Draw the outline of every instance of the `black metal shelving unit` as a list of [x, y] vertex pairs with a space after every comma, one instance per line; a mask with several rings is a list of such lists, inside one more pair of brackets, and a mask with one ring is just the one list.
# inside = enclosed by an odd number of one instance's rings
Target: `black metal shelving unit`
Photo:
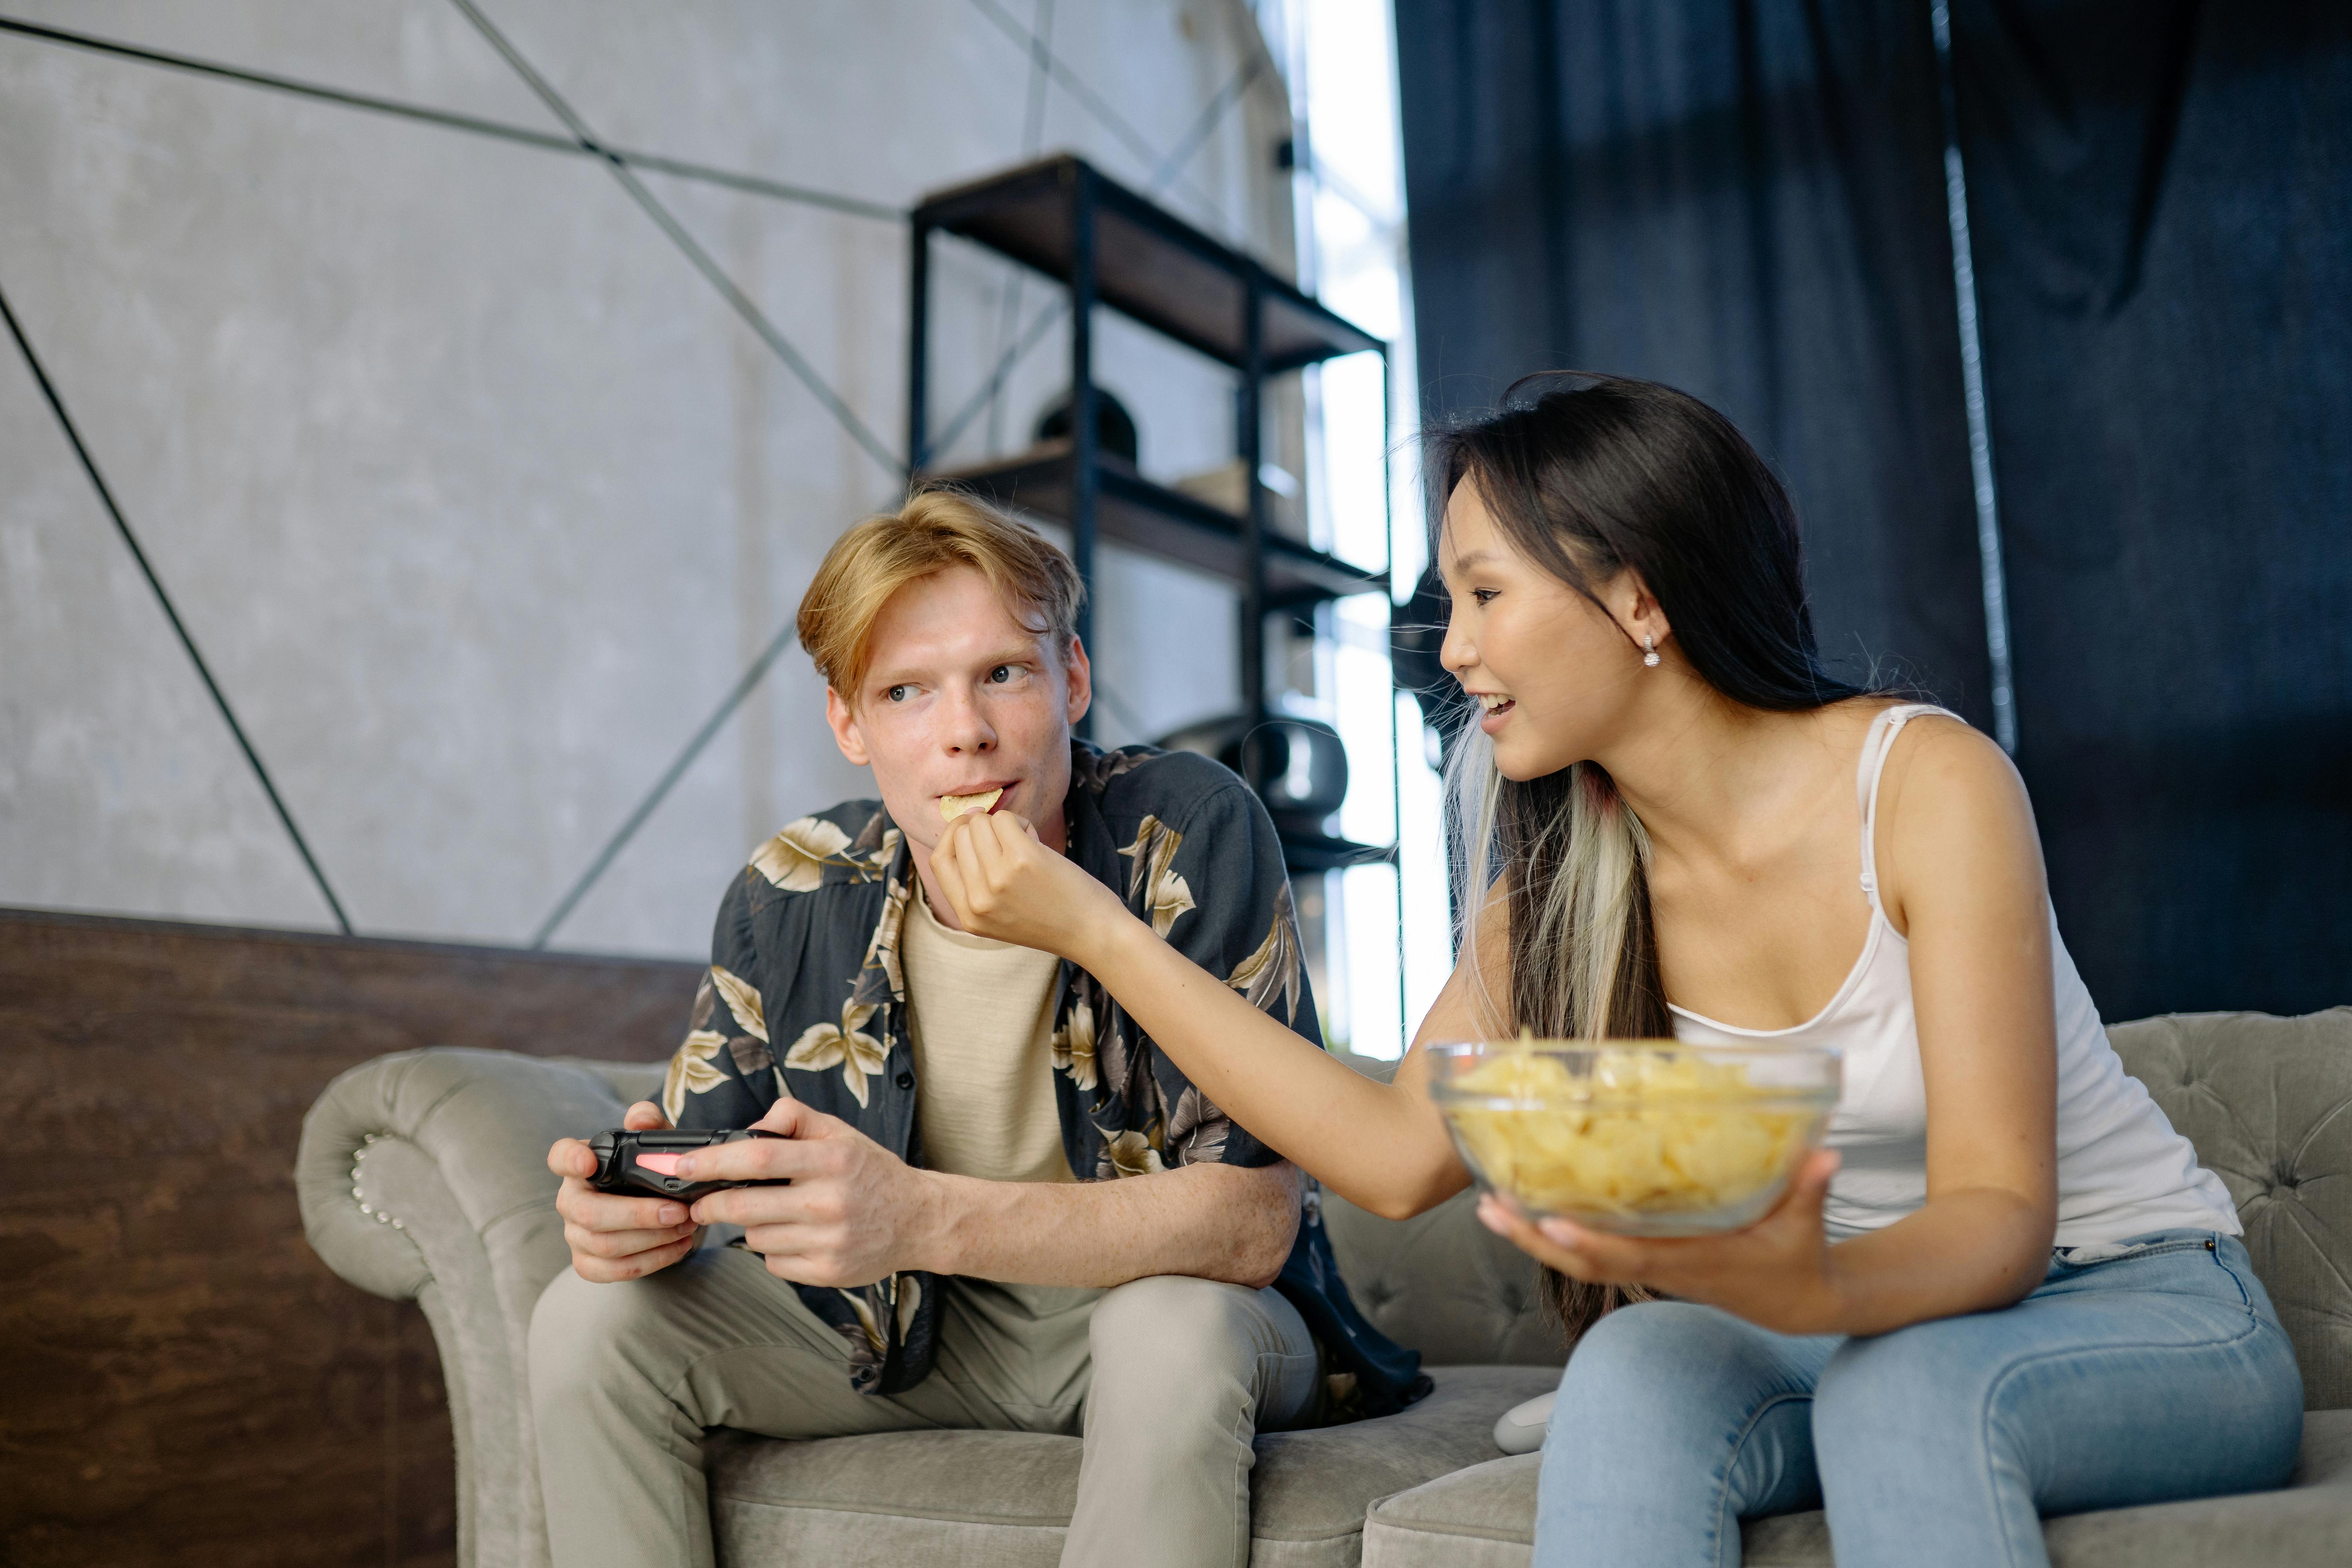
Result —
[[[927, 196], [911, 214], [908, 447], [919, 477], [950, 481], [1003, 505], [1062, 522], [1071, 532], [1073, 558], [1091, 592], [1097, 542], [1103, 539], [1231, 581], [1241, 594], [1240, 706], [1254, 728], [1265, 720], [1265, 624], [1273, 614], [1307, 615], [1327, 599], [1389, 590], [1387, 572], [1370, 573], [1275, 531], [1263, 472], [1263, 391], [1267, 379], [1343, 355], [1376, 351], [1382, 359], [1385, 409], [1389, 347], [1265, 268], [1067, 153]], [[1071, 306], [1071, 436], [1001, 460], [954, 470], [931, 470], [928, 455], [929, 265], [932, 237], [950, 233], [999, 253], [1067, 289]], [[1247, 509], [1238, 515], [1141, 477], [1127, 460], [1100, 449], [1092, 364], [1094, 307], [1107, 307], [1238, 373], [1237, 454], [1246, 479]], [[1318, 836], [1286, 835], [1286, 855], [1297, 873], [1393, 860], [1395, 850]], [[1081, 616], [1080, 637], [1090, 637], [1090, 612]]]

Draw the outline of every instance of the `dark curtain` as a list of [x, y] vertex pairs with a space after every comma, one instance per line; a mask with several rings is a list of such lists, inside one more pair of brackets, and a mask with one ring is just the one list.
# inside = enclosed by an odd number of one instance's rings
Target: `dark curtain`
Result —
[[1953, 8], [1955, 81], [1974, 237], [1992, 447], [2008, 557], [2022, 771], [2034, 797], [2063, 932], [2108, 1016], [2231, 1006], [2294, 1013], [2352, 1000], [2352, 5], [1958, 0]]
[[1990, 723], [1990, 696], [1942, 175], [1943, 130], [1926, 6], [1871, 4], [1757, 5], [1730, 0], [1397, 0], [1396, 14], [1420, 374], [1431, 416], [1486, 407], [1519, 374], [1570, 366], [1658, 379], [1706, 399], [1735, 420], [1790, 485], [1803, 522], [1816, 625], [1823, 652], [1848, 677], [1916, 681], [1978, 722]]
[[[1991, 437], [2005, 538], [2021, 742], [2064, 934], [2107, 1017], [2217, 1006], [2294, 1011], [2352, 999], [2352, 142], [2346, 5], [2200, 5], [2193, 0], [1954, 0], [1954, 81], [1969, 190]], [[1816, 619], [1825, 651], [1917, 682], [1990, 729], [1989, 681], [1943, 159], [1945, 133], [1927, 0], [1396, 0], [1418, 347], [1429, 414], [1484, 407], [1518, 374], [1565, 366], [1640, 374], [1685, 387], [1730, 414], [1788, 479], [1804, 521]]]

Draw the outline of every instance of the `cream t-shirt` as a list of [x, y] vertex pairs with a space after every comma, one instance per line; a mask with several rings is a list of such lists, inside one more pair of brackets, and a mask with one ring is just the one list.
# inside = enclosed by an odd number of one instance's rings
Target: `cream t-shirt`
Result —
[[939, 922], [919, 884], [910, 899], [901, 939], [901, 959], [907, 989], [909, 1034], [918, 1078], [917, 1111], [925, 1165], [935, 1170], [996, 1181], [1074, 1181], [1063, 1143], [1053, 1072], [1051, 1036], [1059, 959], [1050, 953], [953, 931]]

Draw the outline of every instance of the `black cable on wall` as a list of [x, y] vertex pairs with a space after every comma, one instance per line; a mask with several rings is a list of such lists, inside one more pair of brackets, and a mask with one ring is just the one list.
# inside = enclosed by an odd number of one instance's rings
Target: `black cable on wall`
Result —
[[886, 471], [902, 479], [910, 466], [889, 449], [675, 217], [633, 173], [626, 160], [607, 149], [566, 100], [541, 75], [471, 0], [451, 1], [541, 101], [572, 131], [579, 150], [598, 156], [625, 191], [846, 432]]
[[352, 934], [353, 927], [262, 761], [144, 552], [5, 296], [0, 289], [0, 316], [107, 512], [286, 831], [343, 934]]
[[0, 31], [143, 64], [212, 78], [563, 153], [614, 159], [637, 167], [783, 200], [888, 222], [905, 221], [906, 211], [892, 205], [686, 160], [602, 144], [583, 146], [576, 139], [486, 118], [354, 91], [0, 16]]

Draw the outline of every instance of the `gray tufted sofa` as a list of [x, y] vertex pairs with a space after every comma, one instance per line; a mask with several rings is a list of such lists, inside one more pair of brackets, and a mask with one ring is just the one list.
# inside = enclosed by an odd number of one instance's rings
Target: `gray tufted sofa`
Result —
[[[566, 1261], [543, 1152], [554, 1137], [615, 1124], [623, 1106], [656, 1089], [662, 1068], [448, 1049], [385, 1056], [336, 1079], [307, 1118], [297, 1173], [309, 1239], [337, 1273], [376, 1295], [419, 1301], [440, 1345], [457, 1446], [460, 1563], [467, 1568], [521, 1568], [548, 1562], [523, 1376], [523, 1337], [535, 1298]], [[2298, 1349], [2309, 1407], [2299, 1473], [2285, 1491], [2053, 1519], [2046, 1529], [2054, 1562], [2068, 1568], [2168, 1568], [2226, 1563], [2339, 1568], [2352, 1557], [2352, 1007], [2296, 1018], [2212, 1014], [2153, 1019], [2111, 1029], [2117, 1049], [2238, 1200], [2252, 1257]], [[1535, 1307], [1532, 1266], [1477, 1226], [1462, 1198], [1405, 1224], [1381, 1221], [1327, 1195], [1324, 1213], [1339, 1259], [1368, 1316], [1427, 1358], [1437, 1389], [1413, 1408], [1379, 1422], [1260, 1437], [1254, 1481], [1254, 1565], [1519, 1568], [1528, 1561], [1538, 1459], [1499, 1457], [1489, 1432], [1501, 1411], [1551, 1386], [1562, 1352]], [[819, 1561], [839, 1568], [939, 1563], [992, 1568], [1055, 1563], [1076, 1488], [1078, 1439], [1031, 1434], [918, 1433], [791, 1443], [720, 1431], [709, 1438], [716, 1536], [730, 1568]], [[1821, 1514], [1756, 1521], [1745, 1530], [1749, 1564], [1827, 1565], [1832, 1559]]]

